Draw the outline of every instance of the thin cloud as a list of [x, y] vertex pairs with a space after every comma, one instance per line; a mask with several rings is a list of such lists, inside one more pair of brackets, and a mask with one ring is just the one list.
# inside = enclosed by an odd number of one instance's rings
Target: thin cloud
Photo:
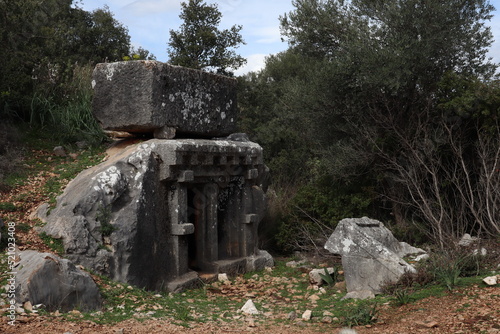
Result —
[[257, 43], [268, 44], [279, 42], [281, 41], [280, 30], [278, 25], [273, 25], [275, 26], [269, 26], [261, 27], [253, 29], [250, 33], [256, 37], [256, 41]]
[[248, 56], [247, 57], [247, 64], [235, 71], [234, 75], [241, 75], [245, 74], [249, 72], [255, 72], [259, 71], [263, 69], [265, 64], [265, 58], [270, 55], [264, 54], [252, 54]]
[[151, 14], [166, 13], [166, 12], [179, 11], [180, 7], [180, 2], [176, 0], [137, 0], [123, 7], [123, 10], [132, 14], [142, 16], [146, 16]]

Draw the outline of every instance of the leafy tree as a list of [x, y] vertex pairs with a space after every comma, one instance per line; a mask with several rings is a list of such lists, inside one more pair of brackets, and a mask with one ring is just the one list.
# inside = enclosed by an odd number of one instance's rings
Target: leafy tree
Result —
[[151, 53], [147, 50], [139, 46], [136, 50], [133, 46], [129, 51], [129, 55], [123, 57], [123, 60], [156, 60], [156, 57]]
[[91, 12], [87, 12], [80, 9], [75, 9], [74, 22], [70, 27], [71, 31], [69, 35], [73, 38], [63, 38], [66, 40], [70, 40], [72, 48], [70, 55], [72, 57], [79, 55], [80, 61], [96, 63], [110, 61], [119, 61], [125, 56], [129, 54], [130, 47], [130, 37], [128, 34], [128, 29], [114, 18], [112, 13], [106, 5]]
[[211, 5], [207, 4], [201, 0], [189, 0], [189, 3], [181, 2], [182, 9], [180, 17], [184, 22], [181, 26], [179, 31], [170, 30], [170, 36], [169, 47], [167, 51], [172, 64], [198, 69], [213, 71], [221, 74], [232, 75], [231, 69], [236, 70], [247, 62], [247, 61], [233, 50], [241, 44], [245, 44], [240, 33], [242, 25], [234, 25], [229, 29], [219, 30], [218, 28], [222, 15], [218, 9], [216, 4]]
[[[288, 39], [291, 53], [308, 68], [299, 75], [294, 75], [295, 67], [288, 57], [279, 59], [286, 75], [273, 74], [262, 78], [261, 84], [277, 88], [271, 110], [276, 114], [273, 120], [284, 118], [293, 119], [291, 130], [308, 138], [313, 159], [319, 159], [323, 171], [339, 185], [356, 185], [358, 189], [375, 187], [379, 195], [379, 205], [388, 208], [402, 229], [408, 221], [424, 223], [430, 235], [443, 246], [447, 239], [468, 232], [495, 233], [498, 225], [478, 213], [477, 203], [488, 203], [492, 208], [499, 204], [494, 193], [475, 201], [459, 180], [470, 180], [470, 189], [484, 189], [488, 168], [479, 166], [478, 161], [494, 161], [498, 145], [484, 136], [484, 124], [495, 124], [495, 90], [490, 82], [496, 68], [485, 56], [493, 38], [486, 23], [491, 17], [492, 6], [485, 0], [450, 0], [441, 2], [414, 0], [295, 0], [295, 10], [281, 17], [282, 34]], [[475, 108], [473, 114], [484, 116], [471, 122], [471, 112], [463, 113], [464, 101]], [[462, 89], [458, 87], [477, 87], [475, 81], [483, 82], [482, 89], [489, 92], [487, 99], [476, 88]], [[268, 68], [278, 66], [269, 60], [261, 76], [269, 75]], [[496, 180], [489, 180], [491, 189]]]
[[65, 85], [72, 80], [74, 63], [93, 65], [97, 62], [121, 60], [130, 50], [130, 39], [126, 27], [114, 19], [112, 14], [107, 7], [89, 13], [71, 4], [73, 0], [49, 0], [41, 2], [33, 0], [0, 0], [0, 43], [6, 56], [0, 68], [0, 112], [4, 117], [16, 115], [27, 120], [33, 94], [37, 91], [44, 96], [54, 99], [62, 99], [66, 93]]

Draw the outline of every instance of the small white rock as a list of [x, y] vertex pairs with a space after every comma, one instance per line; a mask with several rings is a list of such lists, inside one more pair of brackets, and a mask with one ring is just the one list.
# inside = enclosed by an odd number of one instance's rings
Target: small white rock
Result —
[[229, 279], [226, 273], [220, 273], [222, 274], [218, 274], [218, 281], [223, 282], [229, 282]]
[[488, 255], [487, 254], [487, 250], [484, 248], [480, 248], [482, 249], [475, 249], [472, 254], [475, 256], [479, 255], [484, 256]]
[[[310, 283], [318, 286], [322, 285], [324, 282], [321, 275], [325, 275], [326, 273], [324, 268], [320, 268], [322, 269], [314, 269], [309, 272], [309, 279]], [[334, 272], [334, 268], [331, 267], [326, 269], [329, 274], [331, 274]]]
[[347, 328], [343, 328], [339, 333], [340, 334], [357, 334], [358, 332], [356, 330]]
[[322, 298], [316, 294], [312, 295], [308, 298], [308, 299], [313, 302], [316, 302]]
[[483, 279], [483, 282], [490, 286], [493, 286], [497, 284], [498, 282], [497, 276], [489, 276], [491, 277], [487, 277]]
[[55, 155], [61, 157], [65, 157], [67, 155], [65, 150], [64, 147], [60, 146], [58, 146], [54, 148], [53, 151]]
[[290, 261], [286, 263], [286, 267], [295, 268], [301, 265], [306, 263], [306, 261], [305, 260], [301, 260], [299, 261]]
[[427, 254], [422, 254], [416, 257], [415, 260], [417, 262], [421, 262], [419, 261], [425, 260], [429, 258], [429, 254], [425, 253]]
[[465, 233], [459, 242], [458, 245], [460, 246], [467, 247], [471, 245], [473, 243], [479, 239], [476, 237], [472, 237], [470, 234], [466, 233], [466, 235]]
[[359, 300], [371, 299], [375, 298], [375, 296], [373, 292], [369, 290], [355, 290], [357, 291], [352, 291], [346, 294], [341, 300], [350, 299], [361, 299]]
[[252, 300], [253, 299], [249, 299], [244, 305], [241, 309], [241, 310], [243, 313], [252, 315], [255, 314], [259, 314], [259, 312], [256, 307]]
[[312, 311], [310, 310], [306, 310], [302, 315], [302, 319], [306, 321], [309, 321], [312, 317]]
[[27, 301], [23, 304], [23, 308], [28, 311], [33, 311], [33, 307], [30, 301]]

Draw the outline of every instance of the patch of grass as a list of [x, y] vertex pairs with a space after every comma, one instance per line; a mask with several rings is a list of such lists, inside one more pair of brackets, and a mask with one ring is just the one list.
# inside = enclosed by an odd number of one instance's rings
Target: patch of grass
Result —
[[[8, 279], [10, 275], [8, 274], [11, 270], [8, 267], [8, 262], [7, 253], [5, 252], [1, 252], [0, 255], [0, 286], [4, 287], [8, 283], [7, 280]], [[3, 292], [5, 291], [2, 287]], [[3, 232], [2, 235], [3, 237]]]
[[189, 327], [191, 322], [204, 322], [208, 321], [219, 320], [221, 314], [226, 314], [229, 318], [236, 314], [236, 308], [239, 306], [237, 302], [224, 298], [212, 298], [207, 295], [207, 291], [205, 286], [176, 294], [168, 293], [159, 293], [136, 288], [130, 288], [128, 284], [114, 282], [105, 277], [99, 276], [99, 287], [104, 300], [104, 308], [102, 312], [92, 312], [84, 314], [84, 319], [93, 321], [102, 324], [116, 323], [131, 318], [135, 318], [139, 320], [146, 320], [152, 318], [168, 318], [171, 322], [182, 326]]
[[338, 282], [339, 278], [339, 271], [337, 266], [333, 267], [333, 272], [331, 273], [330, 274], [327, 268], [324, 268], [324, 274], [319, 274], [322, 279], [330, 286], [332, 286], [336, 284]]
[[378, 304], [375, 302], [358, 302], [358, 303], [351, 305], [344, 310], [344, 314], [340, 317], [340, 321], [343, 326], [351, 327], [356, 326], [361, 326], [373, 324], [376, 320], [378, 312]]
[[44, 232], [43, 232], [39, 234], [39, 235], [42, 240], [51, 250], [60, 255], [64, 253], [64, 248], [63, 243], [61, 239], [54, 238], [48, 235]]
[[7, 202], [0, 202], [0, 211], [10, 212], [14, 212], [18, 210], [18, 208], [13, 203]]
[[63, 99], [57, 97], [52, 95], [48, 95], [42, 90], [36, 90], [31, 99], [31, 109], [29, 123], [32, 127], [38, 127], [49, 131], [53, 140], [57, 140], [64, 144], [74, 142], [78, 140], [84, 140], [90, 143], [98, 143], [103, 140], [104, 136], [102, 129], [92, 114], [92, 109], [91, 105], [93, 93], [91, 86], [93, 67], [88, 65], [80, 66], [76, 65], [72, 68], [73, 72], [69, 77], [71, 79], [64, 83], [65, 89], [65, 95]]
[[16, 230], [19, 231], [20, 231], [25, 233], [30, 231], [31, 230], [31, 226], [29, 224], [23, 223], [17, 223], [15, 227]]
[[460, 275], [461, 272], [459, 267], [455, 265], [451, 264], [448, 266], [436, 268], [436, 277], [451, 291], [457, 285]]
[[413, 299], [409, 290], [410, 289], [399, 289], [394, 292], [394, 296], [396, 304], [400, 306], [405, 305], [411, 302]]
[[57, 194], [60, 194], [62, 186], [62, 184], [60, 180], [56, 178], [51, 178], [46, 181], [46, 182], [43, 188], [44, 188], [44, 192], [51, 195], [48, 203], [51, 208], [55, 207]]
[[446, 296], [448, 293], [448, 289], [439, 284], [432, 284], [420, 289], [415, 289], [412, 294], [412, 297], [414, 301], [416, 301], [427, 298], [432, 297], [439, 297]]
[[474, 272], [479, 273], [479, 263], [477, 257], [474, 256], [462, 250], [454, 250], [451, 249], [447, 250], [442, 250], [441, 252], [432, 254], [428, 262], [429, 269], [434, 275], [436, 280], [445, 286], [450, 291], [460, 284], [459, 283], [463, 276], [471, 276], [471, 271]]
[[[270, 312], [276, 315], [280, 314], [284, 316], [293, 310], [299, 315], [307, 309], [312, 310], [314, 316], [310, 322], [313, 326], [330, 331], [332, 327], [321, 327], [321, 314], [328, 309], [339, 320], [330, 326], [336, 327], [345, 326], [359, 326], [372, 324], [376, 321], [380, 305], [394, 300], [395, 296], [377, 296], [373, 301], [340, 300], [344, 293], [336, 293], [327, 287], [327, 293], [321, 293], [310, 286], [308, 275], [295, 268], [289, 268], [285, 266], [286, 261], [279, 260], [271, 272], [266, 270], [235, 276], [227, 283], [200, 283], [199, 287], [177, 294], [148, 291], [136, 287], [132, 288], [127, 284], [116, 282], [102, 276], [94, 275], [104, 300], [102, 312], [85, 312], [75, 315], [68, 313], [62, 316], [69, 322], [91, 321], [100, 324], [113, 324], [132, 318], [140, 321], [157, 318], [165, 319], [172, 323], [189, 328], [196, 324], [211, 321], [218, 323], [244, 321], [245, 317], [239, 311], [248, 298], [252, 298], [261, 314], [254, 316], [255, 322], [261, 321], [270, 324], [271, 319], [262, 313]], [[409, 290], [413, 293], [401, 297], [416, 300], [431, 296], [438, 297], [449, 293], [444, 285], [430, 284]], [[271, 321], [283, 323], [290, 326], [296, 326], [296, 322], [277, 317]], [[470, 284], [477, 284], [477, 279], [467, 278], [460, 281], [459, 286]], [[308, 297], [317, 293], [321, 298], [313, 304]], [[248, 292], [254, 296], [247, 296]]]
[[[73, 151], [74, 147], [68, 144], [64, 145], [69, 153], [74, 153], [78, 154], [76, 159], [69, 157], [58, 157], [53, 155], [52, 151], [55, 146], [59, 146], [63, 143], [53, 137], [53, 133], [47, 129], [34, 128], [19, 124], [20, 132], [24, 134], [22, 140], [24, 149], [23, 158], [23, 163], [18, 165], [16, 169], [8, 171], [4, 178], [3, 182], [7, 187], [12, 188], [22, 186], [30, 176], [45, 172], [53, 175], [49, 180], [47, 185], [44, 185], [44, 191], [50, 198], [52, 205], [55, 203], [55, 198], [61, 191], [63, 186], [80, 172], [89, 167], [96, 165], [101, 162], [104, 156], [105, 145], [95, 145], [83, 150], [79, 150]], [[98, 142], [102, 142], [101, 138]]]
[[103, 236], [110, 236], [117, 228], [113, 225], [111, 223], [111, 215], [112, 213], [110, 208], [105, 206], [101, 206], [98, 210], [96, 216], [96, 220], [99, 221], [100, 225], [101, 225], [99, 229]]
[[36, 224], [33, 225], [36, 227], [42, 227], [46, 225], [47, 223], [38, 218], [37, 218], [32, 221]]
[[456, 312], [463, 312], [472, 305], [468, 303], [466, 303], [462, 305], [463, 306], [457, 309], [456, 308]]

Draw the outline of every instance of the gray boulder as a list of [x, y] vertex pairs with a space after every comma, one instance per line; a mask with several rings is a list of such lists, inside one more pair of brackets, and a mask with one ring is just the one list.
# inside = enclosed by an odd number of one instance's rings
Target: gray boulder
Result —
[[20, 260], [17, 266], [16, 283], [16, 302], [23, 304], [28, 301], [32, 304], [43, 304], [50, 311], [60, 310], [65, 312], [75, 309], [86, 311], [97, 310], [101, 308], [102, 304], [102, 300], [97, 286], [91, 276], [87, 273], [75, 267], [75, 265], [68, 260], [49, 253], [41, 253], [30, 250], [19, 252]]
[[464, 247], [468, 247], [479, 241], [479, 238], [475, 237], [473, 237], [469, 234], [467, 233], [465, 234], [464, 234], [458, 243], [458, 245]]
[[269, 263], [269, 254], [257, 250], [257, 229], [265, 210], [265, 195], [261, 185], [266, 169], [262, 162], [262, 147], [252, 142], [223, 141], [185, 139], [179, 140], [152, 140], [127, 147], [104, 162], [81, 173], [68, 184], [63, 194], [58, 198], [56, 207], [48, 214], [41, 209], [37, 215], [48, 223], [38, 231], [62, 240], [66, 257], [75, 263], [116, 280], [152, 290], [178, 290], [198, 282], [197, 276], [192, 270], [234, 272], [261, 269]]
[[381, 287], [388, 282], [395, 282], [406, 272], [415, 272], [415, 268], [402, 259], [408, 255], [413, 254], [426, 253], [422, 250], [398, 241], [386, 227], [379, 221], [364, 217], [362, 218], [347, 218], [340, 221], [335, 230], [323, 247], [332, 253], [341, 255], [347, 290], [348, 292], [359, 291], [371, 291], [376, 294], [381, 292]]
[[237, 79], [153, 61], [142, 60], [99, 64], [94, 68], [92, 85], [94, 89], [93, 108], [93, 113], [105, 130], [124, 131], [135, 133], [155, 133], [162, 138], [171, 138], [176, 134], [186, 134], [206, 137], [219, 136], [226, 136], [236, 131], [237, 111], [236, 101]]

